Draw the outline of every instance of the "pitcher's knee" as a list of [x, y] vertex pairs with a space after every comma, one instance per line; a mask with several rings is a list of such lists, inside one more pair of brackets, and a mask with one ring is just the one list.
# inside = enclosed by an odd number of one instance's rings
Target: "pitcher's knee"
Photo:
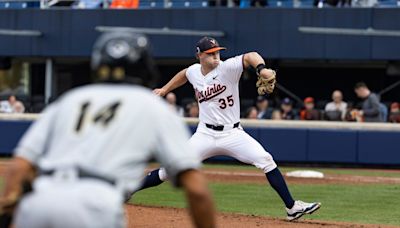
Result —
[[271, 171], [277, 167], [277, 165], [274, 160], [272, 156], [268, 153], [266, 153], [261, 160], [261, 161], [258, 162], [258, 164], [256, 164], [257, 167], [263, 170], [264, 173], [267, 173]]

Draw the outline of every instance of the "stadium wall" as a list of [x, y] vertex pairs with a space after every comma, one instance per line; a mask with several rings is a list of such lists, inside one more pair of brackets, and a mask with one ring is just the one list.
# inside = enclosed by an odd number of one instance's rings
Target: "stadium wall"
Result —
[[[378, 165], [400, 165], [400, 126], [386, 123], [362, 123], [329, 122], [317, 121], [313, 122], [307, 121], [242, 120], [242, 124], [247, 132], [259, 141], [274, 157], [279, 162], [287, 162], [317, 164], [323, 163], [332, 164]], [[0, 155], [7, 156], [12, 155], [12, 151], [23, 134], [32, 122], [36, 115], [29, 115], [27, 119], [25, 114], [23, 119], [18, 119], [14, 116], [7, 120], [8, 116], [0, 121]], [[186, 119], [189, 127], [194, 131], [198, 120], [196, 119]]]
[[[224, 31], [226, 35], [220, 42], [230, 48], [222, 54], [229, 56], [251, 50], [258, 50], [264, 57], [282, 59], [290, 58], [299, 59], [386, 60], [400, 60], [400, 46], [399, 38], [394, 36], [357, 36], [305, 34], [298, 31], [299, 26], [346, 28], [364, 29], [371, 28], [382, 30], [400, 30], [400, 8], [329, 8], [317, 9], [311, 8], [297, 9], [291, 8], [259, 9], [215, 8], [213, 9], [166, 9], [118, 10], [72, 10], [68, 9], [48, 10], [29, 9], [19, 10], [0, 10], [0, 29], [25, 30], [37, 30], [43, 34], [39, 37], [20, 37], [0, 35], [0, 55], [32, 57], [88, 57], [93, 43], [98, 34], [95, 26], [115, 26], [184, 29]], [[193, 58], [194, 49], [193, 45], [199, 37], [187, 36], [168, 36], [150, 35], [156, 57], [165, 58]]]

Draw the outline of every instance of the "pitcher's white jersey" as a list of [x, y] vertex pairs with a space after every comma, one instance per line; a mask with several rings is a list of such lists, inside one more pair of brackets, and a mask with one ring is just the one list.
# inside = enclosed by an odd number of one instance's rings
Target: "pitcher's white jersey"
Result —
[[[262, 145], [244, 131], [240, 124], [234, 127], [240, 120], [240, 114], [239, 91], [238, 85], [243, 69], [243, 55], [240, 55], [221, 62], [214, 70], [203, 76], [200, 64], [194, 64], [189, 67], [186, 72], [186, 76], [194, 88], [198, 100], [200, 111], [199, 117], [200, 121], [196, 131], [192, 136], [189, 142], [192, 149], [203, 160], [219, 155], [230, 156], [244, 163], [255, 165], [258, 168], [262, 169], [265, 174], [277, 167], [271, 155], [264, 149]], [[160, 179], [164, 181], [169, 177], [166, 171], [162, 168], [159, 173]], [[215, 130], [205, 126], [208, 124], [224, 127], [219, 130]]]
[[54, 170], [71, 167], [80, 167], [95, 173], [116, 179], [118, 184], [125, 191], [131, 191], [138, 187], [148, 161], [153, 157], [164, 165], [173, 178], [178, 172], [192, 168], [197, 168], [200, 163], [195, 153], [190, 153], [187, 143], [189, 132], [180, 118], [170, 110], [166, 103], [151, 93], [151, 91], [141, 87], [129, 85], [98, 84], [82, 87], [70, 92], [49, 106], [23, 137], [16, 150], [17, 155], [26, 159], [45, 170], [53, 169]]
[[186, 72], [186, 77], [193, 86], [199, 105], [199, 116], [200, 122], [216, 125], [227, 125], [236, 123], [240, 121], [240, 105], [238, 84], [243, 70], [243, 55], [241, 55], [225, 60], [227, 61], [221, 61], [217, 67], [206, 75], [201, 74], [201, 64], [194, 64], [189, 67]]

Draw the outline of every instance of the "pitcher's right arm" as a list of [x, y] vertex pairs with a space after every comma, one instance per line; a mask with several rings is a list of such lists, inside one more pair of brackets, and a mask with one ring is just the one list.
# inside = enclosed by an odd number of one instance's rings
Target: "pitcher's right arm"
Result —
[[160, 96], [164, 96], [175, 89], [185, 84], [188, 80], [186, 76], [187, 67], [179, 72], [165, 85], [161, 88], [157, 88], [153, 90], [153, 93]]

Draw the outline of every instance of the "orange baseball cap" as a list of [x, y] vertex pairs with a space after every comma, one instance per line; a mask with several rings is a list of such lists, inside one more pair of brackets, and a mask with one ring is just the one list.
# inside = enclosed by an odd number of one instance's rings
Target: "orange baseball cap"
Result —
[[218, 51], [227, 49], [224, 47], [220, 47], [218, 42], [213, 38], [209, 37], [203, 37], [203, 38], [199, 40], [196, 46], [196, 52], [198, 53], [203, 52], [209, 54]]
[[307, 97], [304, 99], [304, 103], [314, 103], [314, 99], [311, 97]]

